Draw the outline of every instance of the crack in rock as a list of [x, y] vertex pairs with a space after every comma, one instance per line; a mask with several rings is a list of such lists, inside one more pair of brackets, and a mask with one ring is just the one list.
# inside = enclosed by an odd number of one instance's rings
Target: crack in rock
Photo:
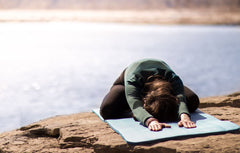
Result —
[[61, 140], [60, 140], [59, 144], [61, 149], [69, 148], [80, 147], [92, 148], [94, 143], [99, 139], [93, 136], [89, 136], [85, 137], [81, 136], [69, 136], [71, 137], [67, 137]]
[[146, 148], [142, 148], [138, 146], [126, 145], [128, 144], [116, 146], [106, 145], [100, 145], [98, 144], [93, 146], [95, 147], [93, 148], [95, 153], [108, 153], [106, 152], [115, 153], [159, 153], [157, 152], [166, 153], [175, 153], [177, 152], [176, 149], [159, 146], [154, 148], [149, 147], [149, 149], [146, 145]]
[[20, 128], [21, 131], [21, 129], [23, 130], [24, 129], [25, 133], [24, 131], [23, 135], [31, 138], [40, 137], [51, 137], [58, 138], [60, 134], [60, 128], [57, 127], [53, 127], [51, 128], [39, 125], [35, 126], [33, 124], [33, 126], [25, 128], [26, 127], [22, 128]]
[[39, 124], [32, 124], [34, 125], [29, 125], [21, 127], [20, 129], [21, 131], [25, 131], [33, 128], [41, 127], [41, 125]]
[[220, 97], [213, 97], [212, 96], [211, 101], [207, 98], [202, 98], [200, 99], [200, 103], [199, 108], [215, 107], [223, 107], [228, 106], [238, 108], [240, 108], [240, 99], [239, 95], [238, 97], [233, 97], [231, 94], [230, 96]]

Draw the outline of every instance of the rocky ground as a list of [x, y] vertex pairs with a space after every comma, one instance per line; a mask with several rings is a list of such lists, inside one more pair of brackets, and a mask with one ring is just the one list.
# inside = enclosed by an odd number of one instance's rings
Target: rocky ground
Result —
[[[126, 153], [130, 152], [139, 153], [147, 152], [148, 153], [165, 152], [169, 153], [174, 152], [226, 152], [240, 152], [240, 131], [230, 133], [190, 138], [185, 138], [143, 145], [129, 145], [105, 123], [100, 120], [94, 113], [88, 112], [86, 113], [82, 113], [63, 116], [58, 116], [46, 119], [12, 131], [6, 132], [0, 134], [0, 153], [10, 153], [14, 152], [18, 153], [27, 152], [49, 152], [72, 153], [76, 152], [89, 153], [104, 153], [108, 152], [115, 153]], [[240, 125], [240, 92], [237, 92], [230, 95], [214, 97], [201, 98], [200, 110], [204, 112], [212, 115], [221, 120], [228, 120]]]

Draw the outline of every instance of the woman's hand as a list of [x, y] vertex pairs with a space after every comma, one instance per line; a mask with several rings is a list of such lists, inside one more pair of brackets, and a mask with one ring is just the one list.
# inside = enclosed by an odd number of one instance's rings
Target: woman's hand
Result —
[[191, 128], [195, 128], [196, 126], [196, 124], [190, 120], [190, 117], [186, 114], [181, 114], [180, 118], [181, 116], [181, 120], [178, 122], [178, 126], [180, 127]]
[[161, 128], [171, 128], [171, 126], [165, 123], [160, 123], [156, 120], [151, 121], [148, 125], [148, 128], [152, 131], [159, 131], [163, 129]]

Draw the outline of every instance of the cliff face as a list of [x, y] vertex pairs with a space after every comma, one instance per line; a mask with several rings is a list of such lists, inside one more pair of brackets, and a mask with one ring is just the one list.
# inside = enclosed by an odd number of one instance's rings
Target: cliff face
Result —
[[[150, 144], [133, 146], [126, 144], [124, 140], [105, 123], [100, 120], [95, 114], [90, 112], [86, 113], [82, 113], [70, 115], [52, 117], [20, 128], [12, 131], [0, 134], [0, 153], [17, 152], [56, 152], [67, 153], [77, 152], [90, 153], [94, 152], [99, 153], [104, 153], [108, 152], [115, 153], [125, 153], [132, 152], [141, 153], [146, 152], [150, 153], [161, 152], [211, 152], [211, 151], [218, 152], [240, 152], [240, 131], [232, 133], [223, 134], [181, 139], [173, 140]], [[240, 125], [240, 92], [237, 92], [230, 95], [224, 96], [201, 98], [200, 110], [216, 117], [221, 120], [228, 120]]]

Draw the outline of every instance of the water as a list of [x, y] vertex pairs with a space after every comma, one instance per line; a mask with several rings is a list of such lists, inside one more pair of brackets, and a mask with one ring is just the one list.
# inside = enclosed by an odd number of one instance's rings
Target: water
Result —
[[145, 58], [157, 58], [165, 60], [182, 79], [184, 83], [192, 89], [201, 97], [212, 96], [226, 94], [240, 90], [240, 26], [167, 26], [101, 23], [47, 22], [49, 23], [0, 23], [0, 132], [10, 130], [50, 116], [61, 115], [89, 111], [93, 108], [99, 107], [102, 99], [109, 89], [112, 83], [125, 67], [132, 62], [138, 59]]

